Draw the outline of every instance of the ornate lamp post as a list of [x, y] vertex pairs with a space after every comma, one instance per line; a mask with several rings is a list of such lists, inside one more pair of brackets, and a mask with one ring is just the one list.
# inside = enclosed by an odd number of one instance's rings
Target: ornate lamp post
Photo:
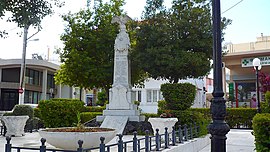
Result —
[[256, 101], [258, 102], [257, 107], [257, 112], [260, 113], [261, 113], [260, 103], [259, 88], [258, 72], [261, 68], [260, 59], [256, 58], [254, 58], [253, 61], [253, 65], [256, 71]]
[[211, 135], [211, 152], [226, 152], [226, 139], [227, 139], [226, 135], [229, 131], [230, 129], [226, 122], [225, 123], [226, 107], [225, 102], [226, 102], [223, 97], [224, 96], [222, 80], [222, 61], [221, 56], [222, 58], [221, 39], [221, 23], [220, 4], [220, 0], [213, 0], [212, 3], [213, 25], [213, 54], [214, 76], [214, 90], [212, 94], [213, 95], [213, 99], [211, 101], [211, 106], [210, 108], [212, 116], [212, 122], [208, 127], [208, 129]]

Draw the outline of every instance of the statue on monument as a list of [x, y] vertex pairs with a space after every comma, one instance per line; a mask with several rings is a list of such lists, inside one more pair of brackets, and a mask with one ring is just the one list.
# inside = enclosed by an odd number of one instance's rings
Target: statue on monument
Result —
[[115, 51], [120, 53], [125, 51], [125, 53], [128, 53], [128, 50], [130, 46], [130, 40], [128, 34], [126, 32], [126, 26], [125, 24], [130, 20], [132, 19], [126, 15], [120, 15], [122, 16], [117, 16], [113, 17], [112, 22], [113, 23], [118, 23], [120, 27], [120, 31], [116, 38], [115, 42], [115, 46], [114, 47]]
[[122, 16], [117, 16], [113, 17], [112, 22], [113, 23], [118, 23], [120, 27], [120, 30], [115, 40], [114, 51], [115, 49], [114, 68], [114, 78], [113, 85], [111, 91], [111, 98], [109, 104], [109, 109], [132, 109], [131, 97], [130, 76], [129, 69], [128, 52], [130, 45], [130, 41], [128, 33], [127, 35], [126, 25], [125, 25], [131, 18], [125, 15], [120, 15]]

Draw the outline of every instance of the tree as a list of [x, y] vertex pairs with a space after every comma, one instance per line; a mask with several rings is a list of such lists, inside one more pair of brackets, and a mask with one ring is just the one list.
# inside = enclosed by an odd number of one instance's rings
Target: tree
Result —
[[[53, 5], [60, 7], [64, 4], [59, 1], [59, 0], [10, 0], [0, 0], [0, 18], [1, 18], [6, 15], [6, 11], [11, 13], [11, 17], [8, 18], [7, 21], [17, 23], [18, 27], [23, 28], [28, 30], [29, 27], [32, 26], [36, 28], [41, 28], [41, 22], [44, 17], [53, 13], [52, 9]], [[8, 34], [4, 31], [0, 31], [0, 37], [4, 37], [4, 34]]]
[[[171, 82], [177, 83], [180, 79], [204, 77], [209, 72], [211, 67], [210, 62], [212, 55], [212, 33], [211, 12], [210, 3], [206, 0], [201, 0], [197, 1], [191, 0], [174, 0], [171, 8], [167, 9], [163, 4], [163, 0], [147, 0], [144, 13], [143, 14], [143, 20], [136, 24], [141, 28], [136, 34], [136, 45], [135, 45], [131, 55], [132, 59], [137, 65], [151, 76], [151, 77], [156, 79], [161, 78], [167, 79]], [[231, 22], [223, 17], [222, 21], [223, 29]]]
[[57, 83], [65, 84], [71, 86], [77, 86], [83, 88], [103, 88], [107, 90], [111, 87], [113, 74], [114, 41], [118, 32], [118, 28], [117, 24], [111, 24], [112, 17], [116, 15], [120, 15], [123, 11], [119, 8], [124, 5], [124, 0], [112, 0], [108, 3], [104, 3], [100, 0], [99, 1], [95, 1], [93, 10], [81, 10], [80, 12], [73, 14], [64, 15], [63, 18], [67, 23], [65, 31], [61, 38], [65, 45], [63, 50], [59, 52], [62, 64], [60, 69], [57, 73], [55, 77]]
[[257, 77], [259, 77], [259, 81], [261, 85], [260, 87], [260, 91], [264, 93], [267, 93], [265, 92], [270, 91], [270, 75], [268, 74], [262, 73], [264, 72], [259, 72], [259, 76]]

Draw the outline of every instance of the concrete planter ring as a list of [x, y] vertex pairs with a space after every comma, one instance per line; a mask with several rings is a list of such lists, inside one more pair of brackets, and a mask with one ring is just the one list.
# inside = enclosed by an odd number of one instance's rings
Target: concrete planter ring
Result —
[[147, 120], [151, 123], [152, 127], [152, 128], [156, 135], [156, 129], [159, 129], [159, 134], [164, 134], [165, 132], [165, 127], [169, 128], [168, 129], [168, 133], [172, 132], [172, 128], [178, 120], [177, 118], [150, 118]]
[[[114, 138], [116, 134], [116, 129], [110, 129], [105, 131], [87, 132], [69, 132], [61, 131], [61, 129], [65, 130], [67, 127], [65, 128], [57, 128], [43, 129], [39, 130], [39, 133], [41, 137], [46, 139], [47, 142], [57, 148], [59, 148], [65, 150], [76, 150], [78, 147], [78, 140], [82, 140], [83, 142], [82, 148], [89, 148], [98, 147], [100, 143], [100, 137], [104, 137], [105, 139], [104, 144], [105, 142], [105, 144]], [[93, 127], [85, 127], [88, 128], [95, 128]], [[109, 129], [107, 128], [100, 128], [103, 129]], [[73, 127], [68, 127], [70, 128], [72, 128]]]
[[6, 136], [24, 136], [25, 132], [24, 133], [24, 128], [26, 124], [26, 122], [29, 118], [29, 116], [4, 116], [3, 115], [2, 120], [4, 123], [7, 129]]

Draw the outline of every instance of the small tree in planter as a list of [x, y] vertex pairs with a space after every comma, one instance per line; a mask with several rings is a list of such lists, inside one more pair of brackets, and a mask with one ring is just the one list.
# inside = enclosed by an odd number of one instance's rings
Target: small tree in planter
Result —
[[172, 84], [169, 83], [161, 85], [161, 89], [163, 96], [166, 99], [162, 101], [159, 101], [158, 106], [158, 112], [161, 116], [165, 116], [164, 115], [178, 118], [178, 122], [176, 126], [185, 124], [189, 125], [195, 123], [200, 126], [200, 135], [204, 135], [207, 134], [207, 124], [210, 120], [209, 121], [206, 117], [205, 119], [202, 114], [198, 112], [194, 112], [189, 109], [192, 105], [195, 99], [196, 92], [196, 88], [197, 87], [192, 84], [188, 83], [174, 83]]
[[161, 118], [149, 118], [148, 122], [149, 121], [152, 125], [154, 132], [157, 127], [160, 131], [160, 135], [164, 133], [164, 128], [167, 127], [169, 132], [173, 129], [172, 128], [178, 120], [179, 119], [174, 117], [178, 115], [173, 114], [174, 109], [175, 110], [185, 110], [189, 108], [192, 104], [195, 98], [195, 92], [196, 94], [195, 86], [189, 83], [182, 83], [176, 84], [178, 83], [174, 83], [172, 84], [169, 83], [161, 85], [161, 90], [165, 99], [165, 101], [159, 101], [158, 106], [159, 107], [158, 111], [159, 112]]
[[161, 84], [161, 90], [166, 103], [166, 108], [170, 110], [185, 110], [191, 107], [194, 101], [196, 93], [196, 88], [193, 84], [187, 83], [176, 83], [170, 84], [172, 83]]
[[66, 150], [73, 150], [77, 149], [77, 141], [83, 139], [84, 143], [82, 147], [87, 148], [97, 147], [100, 144], [99, 138], [104, 136], [105, 140], [104, 143], [108, 142], [114, 137], [116, 133], [115, 129], [108, 128], [92, 127], [84, 127], [81, 123], [81, 117], [80, 113], [85, 109], [82, 101], [74, 99], [53, 99], [47, 100], [40, 101], [38, 107], [40, 111], [40, 116], [44, 123], [47, 128], [39, 131], [40, 136], [46, 139], [48, 143], [58, 148]]

